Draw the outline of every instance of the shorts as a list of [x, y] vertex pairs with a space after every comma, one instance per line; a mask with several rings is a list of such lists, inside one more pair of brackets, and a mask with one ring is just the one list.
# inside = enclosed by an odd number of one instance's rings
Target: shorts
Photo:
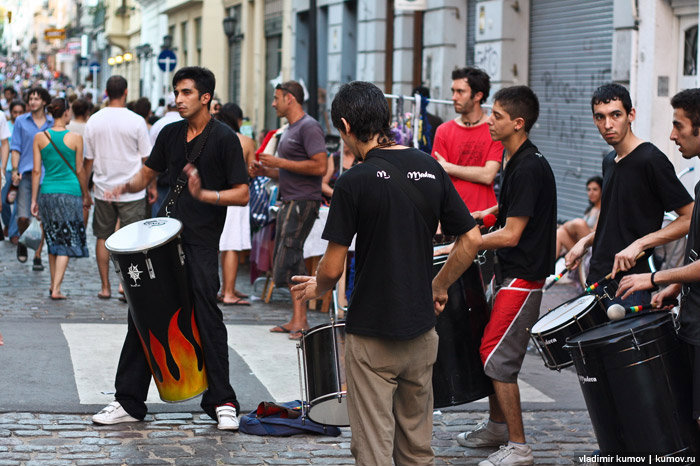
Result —
[[321, 201], [301, 200], [283, 202], [276, 219], [275, 248], [273, 271], [273, 279], [276, 286], [286, 286], [292, 284], [291, 277], [295, 275], [307, 275], [303, 254], [304, 244], [318, 216]]
[[146, 218], [146, 208], [145, 199], [135, 201], [123, 202], [110, 202], [98, 199], [94, 199], [95, 206], [92, 226], [94, 235], [99, 239], [106, 239], [115, 232], [116, 225], [119, 218], [121, 228], [127, 225]]
[[23, 172], [18, 188], [16, 200], [16, 218], [30, 218], [31, 216], [30, 210], [31, 206], [32, 184], [32, 171]]
[[492, 280], [491, 287], [495, 289], [491, 314], [489, 321], [485, 328], [480, 347], [480, 353], [486, 375], [495, 380], [506, 383], [516, 383], [526, 351], [528, 342], [530, 337], [529, 330], [539, 317], [544, 280], [532, 281], [513, 278], [505, 278], [500, 287]]
[[692, 377], [692, 414], [694, 420], [700, 420], [700, 346], [699, 346], [685, 342], [682, 343], [687, 349], [689, 358]]

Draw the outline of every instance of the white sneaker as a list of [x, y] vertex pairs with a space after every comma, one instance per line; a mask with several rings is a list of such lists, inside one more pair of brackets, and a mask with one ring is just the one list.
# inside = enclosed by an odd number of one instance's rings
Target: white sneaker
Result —
[[486, 420], [477, 425], [474, 431], [460, 433], [457, 438], [457, 442], [462, 446], [473, 448], [501, 446], [508, 443], [509, 439], [507, 427], [505, 424], [496, 424]]
[[509, 444], [500, 447], [499, 450], [488, 456], [486, 460], [480, 462], [478, 466], [518, 465], [534, 465], [534, 459], [531, 447], [526, 445], [516, 446]]
[[129, 415], [119, 402], [113, 401], [92, 417], [92, 421], [97, 424], [105, 425], [109, 425], [127, 422], [138, 422], [139, 420]]
[[223, 405], [216, 408], [216, 413], [218, 421], [217, 429], [222, 430], [239, 430], [239, 420], [237, 416], [237, 412], [235, 407], [227, 405]]

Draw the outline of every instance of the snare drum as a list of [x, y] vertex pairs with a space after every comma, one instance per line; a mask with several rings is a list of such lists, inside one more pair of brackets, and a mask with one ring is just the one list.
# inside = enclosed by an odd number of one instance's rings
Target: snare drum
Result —
[[138, 333], [152, 374], [162, 400], [168, 402], [184, 401], [200, 394], [206, 390], [207, 384], [201, 341], [195, 322], [194, 311], [184, 264], [185, 259], [180, 240], [182, 222], [169, 218], [154, 218], [133, 223], [121, 228], [107, 239], [105, 245], [111, 255], [116, 271], [120, 278], [129, 307], [129, 311]]
[[[472, 402], [493, 394], [493, 386], [490, 378], [485, 375], [479, 352], [479, 348], [485, 327], [489, 320], [490, 312], [484, 293], [479, 265], [475, 262], [465, 272], [448, 290], [448, 300], [443, 312], [438, 316], [435, 329], [439, 337], [437, 358], [433, 368], [432, 382], [434, 395], [434, 408], [440, 408]], [[436, 256], [433, 261], [433, 275], [437, 275], [448, 256]]]
[[535, 323], [530, 331], [531, 337], [543, 359], [546, 367], [557, 370], [570, 366], [573, 362], [571, 356], [563, 347], [568, 337], [574, 336], [590, 328], [608, 321], [607, 315], [598, 297], [591, 295], [582, 295], [566, 302], [552, 310], [542, 317]]
[[347, 387], [345, 375], [345, 321], [339, 321], [334, 323], [319, 325], [303, 333], [301, 340], [297, 346], [302, 363], [302, 374], [304, 385], [304, 395], [306, 411], [310, 419], [321, 424], [336, 426], [350, 426], [346, 404], [347, 396]]

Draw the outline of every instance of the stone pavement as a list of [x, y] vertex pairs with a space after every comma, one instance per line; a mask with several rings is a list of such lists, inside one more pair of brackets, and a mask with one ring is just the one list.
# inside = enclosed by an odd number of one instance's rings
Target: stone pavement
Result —
[[[341, 437], [296, 436], [289, 438], [258, 437], [237, 433], [221, 433], [201, 411], [179, 413], [177, 405], [167, 406], [168, 412], [149, 415], [144, 422], [111, 426], [94, 426], [89, 419], [94, 406], [68, 413], [56, 406], [42, 412], [14, 412], [7, 409], [0, 393], [0, 465], [138, 464], [352, 464], [349, 428], [343, 428]], [[30, 262], [21, 265], [15, 258], [15, 249], [7, 241], [0, 243], [0, 333], [4, 325], [39, 322], [72, 323], [126, 323], [126, 306], [115, 299], [103, 301], [96, 298], [99, 285], [94, 257], [70, 261], [63, 290], [69, 297], [67, 301], [55, 302], [48, 299], [49, 272], [32, 272]], [[576, 457], [598, 448], [586, 410], [558, 409], [556, 403], [544, 409], [527, 410], [524, 414], [526, 434], [533, 447], [536, 464], [578, 464]], [[465, 449], [456, 443], [456, 434], [472, 427], [486, 415], [483, 403], [458, 406], [435, 412], [433, 446], [437, 464], [476, 464], [492, 451]], [[274, 294], [272, 303], [267, 304], [255, 299], [250, 307], [224, 307], [223, 311], [227, 325], [273, 325], [286, 321], [290, 312], [289, 297], [282, 292]], [[574, 285], [563, 283], [552, 288], [545, 296], [543, 311], [555, 307], [577, 293]], [[327, 322], [327, 315], [309, 312], [310, 326]], [[245, 266], [239, 278], [240, 289], [251, 292]], [[117, 278], [111, 287], [113, 296], [117, 296]], [[13, 339], [5, 333], [6, 345], [13, 345]], [[26, 391], [32, 391], [32, 383], [27, 380]], [[32, 365], [31, 355], [27, 354], [26, 365]], [[35, 341], [37, 348], [42, 347], [42, 341]], [[244, 410], [251, 410], [255, 406], [244, 406]]]

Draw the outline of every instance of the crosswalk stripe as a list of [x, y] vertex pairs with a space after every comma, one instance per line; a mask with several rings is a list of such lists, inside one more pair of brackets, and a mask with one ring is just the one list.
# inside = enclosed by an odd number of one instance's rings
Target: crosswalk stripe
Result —
[[[95, 323], [75, 324], [63, 324], [61, 328], [69, 347], [80, 404], [107, 404], [114, 399], [114, 382], [119, 356], [126, 333], [127, 326], [123, 324], [99, 324]], [[275, 401], [287, 401], [301, 398], [301, 391], [299, 381], [299, 362], [297, 354], [296, 342], [289, 340], [286, 334], [269, 333], [267, 325], [227, 325], [228, 335], [228, 344], [245, 362], [251, 370], [251, 375], [257, 378], [270, 393]], [[552, 403], [556, 401], [521, 379], [519, 383], [522, 402], [543, 403]], [[147, 403], [164, 403], [160, 399], [155, 385], [151, 383]], [[232, 384], [236, 386], [235, 373], [231, 373]]]

